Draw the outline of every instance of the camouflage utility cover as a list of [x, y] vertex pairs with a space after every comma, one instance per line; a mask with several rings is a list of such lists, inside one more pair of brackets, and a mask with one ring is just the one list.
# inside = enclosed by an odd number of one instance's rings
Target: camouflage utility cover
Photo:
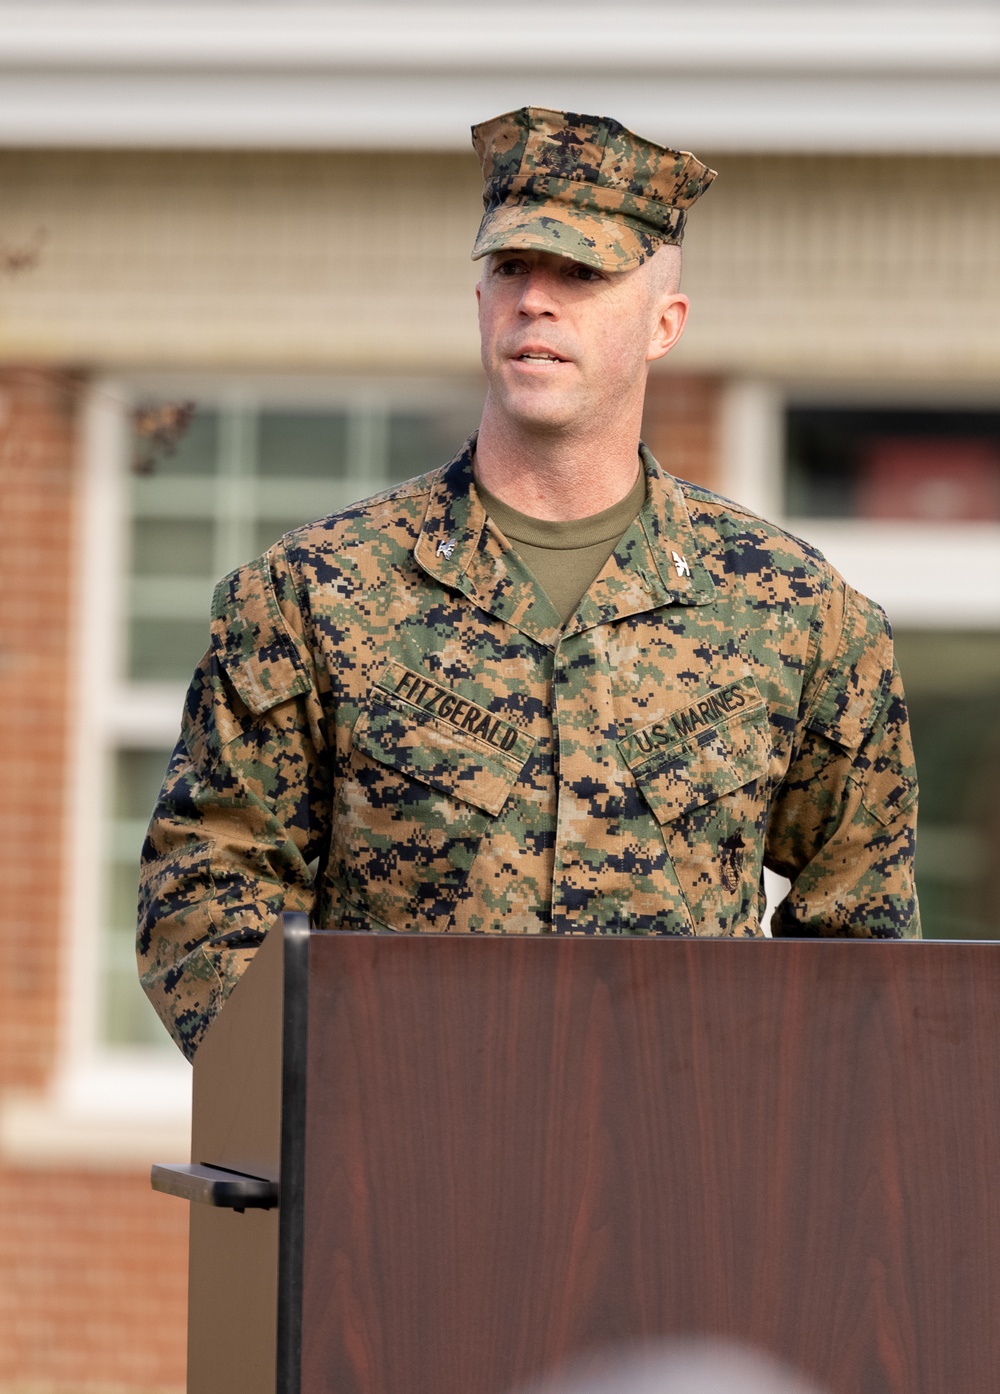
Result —
[[681, 244], [687, 211], [717, 175], [689, 153], [673, 150], [640, 138], [613, 119], [526, 107], [473, 127], [473, 143], [483, 167], [485, 212], [472, 254], [474, 260], [503, 249], [530, 249], [552, 252], [600, 269], [617, 272], [637, 266], [664, 244]]
[[647, 502], [565, 627], [509, 544], [488, 519], [474, 487], [471, 444], [448, 466], [295, 532], [221, 583], [215, 597], [212, 645], [188, 692], [183, 729], [144, 847], [138, 948], [145, 988], [182, 1049], [190, 1055], [281, 908], [309, 911], [318, 927], [400, 931], [751, 936], [760, 934], [763, 863], [795, 881], [772, 923], [776, 935], [902, 936], [919, 933], [912, 872], [916, 789], [905, 705], [884, 617], [809, 547], [736, 505], [665, 475], [646, 450]]

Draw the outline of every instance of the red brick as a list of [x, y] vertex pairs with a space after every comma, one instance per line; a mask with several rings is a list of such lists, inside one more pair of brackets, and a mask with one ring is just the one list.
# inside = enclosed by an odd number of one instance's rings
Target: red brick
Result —
[[[75, 436], [80, 382], [70, 374], [0, 369], [0, 617], [0, 761], [4, 792], [0, 821], [0, 1087], [44, 1091], [55, 1063], [66, 849], [60, 844], [68, 790], [69, 650], [77, 457]], [[41, 1168], [0, 1171], [0, 1390], [29, 1389], [50, 1394], [150, 1394], [183, 1388], [186, 1314], [186, 1206], [150, 1192], [147, 1174]]]
[[719, 488], [721, 465], [719, 450], [719, 416], [721, 397], [721, 382], [713, 377], [675, 374], [658, 370], [650, 375], [642, 427], [643, 438], [663, 467], [675, 476], [711, 489]]
[[56, 970], [65, 859], [59, 840], [66, 798], [68, 701], [67, 648], [75, 487], [78, 380], [71, 374], [10, 368], [0, 371], [0, 663], [0, 769], [4, 770], [5, 808], [0, 839], [0, 882], [5, 889], [0, 911], [0, 1084], [41, 1087], [51, 1070], [55, 1045], [58, 978]]
[[147, 1173], [25, 1170], [0, 1170], [0, 1328], [0, 1386], [43, 1386], [75, 1393], [89, 1387], [143, 1391], [183, 1389], [185, 1351], [187, 1206], [150, 1191]]

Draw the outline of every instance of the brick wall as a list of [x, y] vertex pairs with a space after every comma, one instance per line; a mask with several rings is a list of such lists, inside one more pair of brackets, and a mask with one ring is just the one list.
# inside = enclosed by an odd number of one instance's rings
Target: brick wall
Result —
[[77, 386], [73, 379], [54, 372], [0, 371], [0, 710], [0, 765], [4, 795], [0, 802], [0, 1072], [0, 1085], [42, 1086], [52, 1066], [55, 1041], [63, 859], [60, 841], [65, 804], [67, 765], [68, 604], [71, 572], [74, 487], [74, 429]]
[[[0, 741], [0, 1091], [15, 1089], [43, 1096], [56, 1060], [65, 851], [62, 838], [67, 789], [70, 704], [70, 602], [74, 563], [77, 456], [75, 442], [80, 384], [72, 374], [0, 369]], [[142, 1394], [183, 1384], [186, 1274], [186, 1206], [150, 1192], [147, 1173], [4, 1165], [0, 1158], [0, 1391], [27, 1394]]]
[[673, 475], [711, 489], [720, 488], [721, 466], [719, 451], [719, 418], [722, 384], [718, 378], [704, 375], [685, 375], [655, 370], [650, 376], [642, 428], [643, 438], [659, 462]]
[[0, 1295], [0, 1385], [1, 1394], [138, 1394], [183, 1389], [185, 1360], [187, 1205], [149, 1190], [148, 1174], [37, 1169], [0, 1170], [0, 1269], [5, 1277]]

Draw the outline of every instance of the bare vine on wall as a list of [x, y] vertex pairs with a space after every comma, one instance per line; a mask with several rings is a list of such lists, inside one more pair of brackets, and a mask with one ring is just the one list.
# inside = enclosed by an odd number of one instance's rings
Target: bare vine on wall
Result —
[[35, 230], [28, 242], [16, 244], [0, 238], [0, 275], [12, 278], [37, 268], [41, 258], [43, 247], [49, 236], [47, 229], [42, 227]]
[[[188, 428], [195, 410], [195, 402], [182, 401], [141, 408], [133, 413], [135, 448], [130, 468], [138, 475], [153, 474], [158, 460], [175, 453]], [[29, 238], [18, 242], [0, 235], [0, 278], [11, 280], [38, 269], [50, 235], [47, 228], [39, 226]], [[58, 369], [18, 368], [17, 377], [22, 384], [36, 377], [50, 386], [54, 383], [65, 389], [69, 399], [75, 402], [81, 383], [79, 375]], [[7, 445], [11, 426], [6, 398], [0, 393], [0, 447]]]
[[194, 413], [196, 404], [192, 401], [183, 401], [142, 408], [133, 413], [133, 422], [137, 446], [132, 465], [133, 472], [141, 476], [154, 474], [159, 459], [173, 454], [186, 433]]

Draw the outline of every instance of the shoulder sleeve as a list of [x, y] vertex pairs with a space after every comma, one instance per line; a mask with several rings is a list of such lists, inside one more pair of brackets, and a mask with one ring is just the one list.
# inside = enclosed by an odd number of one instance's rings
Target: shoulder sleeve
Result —
[[820, 621], [816, 658], [806, 685], [798, 735], [787, 772], [772, 801], [766, 844], [765, 864], [791, 879], [793, 888], [772, 921], [773, 933], [798, 936], [833, 935], [895, 937], [919, 934], [913, 863], [915, 843], [917, 785], [903, 687], [894, 662], [891, 632], [881, 608], [836, 578], [838, 584]]
[[325, 852], [330, 826], [324, 714], [298, 603], [284, 550], [281, 546], [232, 574], [217, 587], [213, 607], [211, 648], [196, 673], [185, 702], [182, 732], [148, 830], [142, 858], [137, 945], [142, 985], [172, 1034], [189, 1058], [281, 909], [311, 911], [313, 899], [312, 863]]
[[807, 729], [818, 733], [847, 749], [856, 749], [861, 743], [891, 683], [893, 670], [893, 653], [890, 629], [885, 614], [877, 604], [841, 581], [841, 594], [834, 599], [834, 607], [840, 616], [839, 635], [833, 613], [826, 616], [823, 624], [825, 641], [820, 648], [836, 645], [832, 660], [821, 664], [804, 724]]
[[211, 634], [212, 652], [247, 709], [258, 716], [281, 702], [306, 693], [312, 688], [308, 655], [300, 635], [293, 632], [278, 601], [271, 561], [268, 554], [225, 577], [217, 586], [213, 598]]

